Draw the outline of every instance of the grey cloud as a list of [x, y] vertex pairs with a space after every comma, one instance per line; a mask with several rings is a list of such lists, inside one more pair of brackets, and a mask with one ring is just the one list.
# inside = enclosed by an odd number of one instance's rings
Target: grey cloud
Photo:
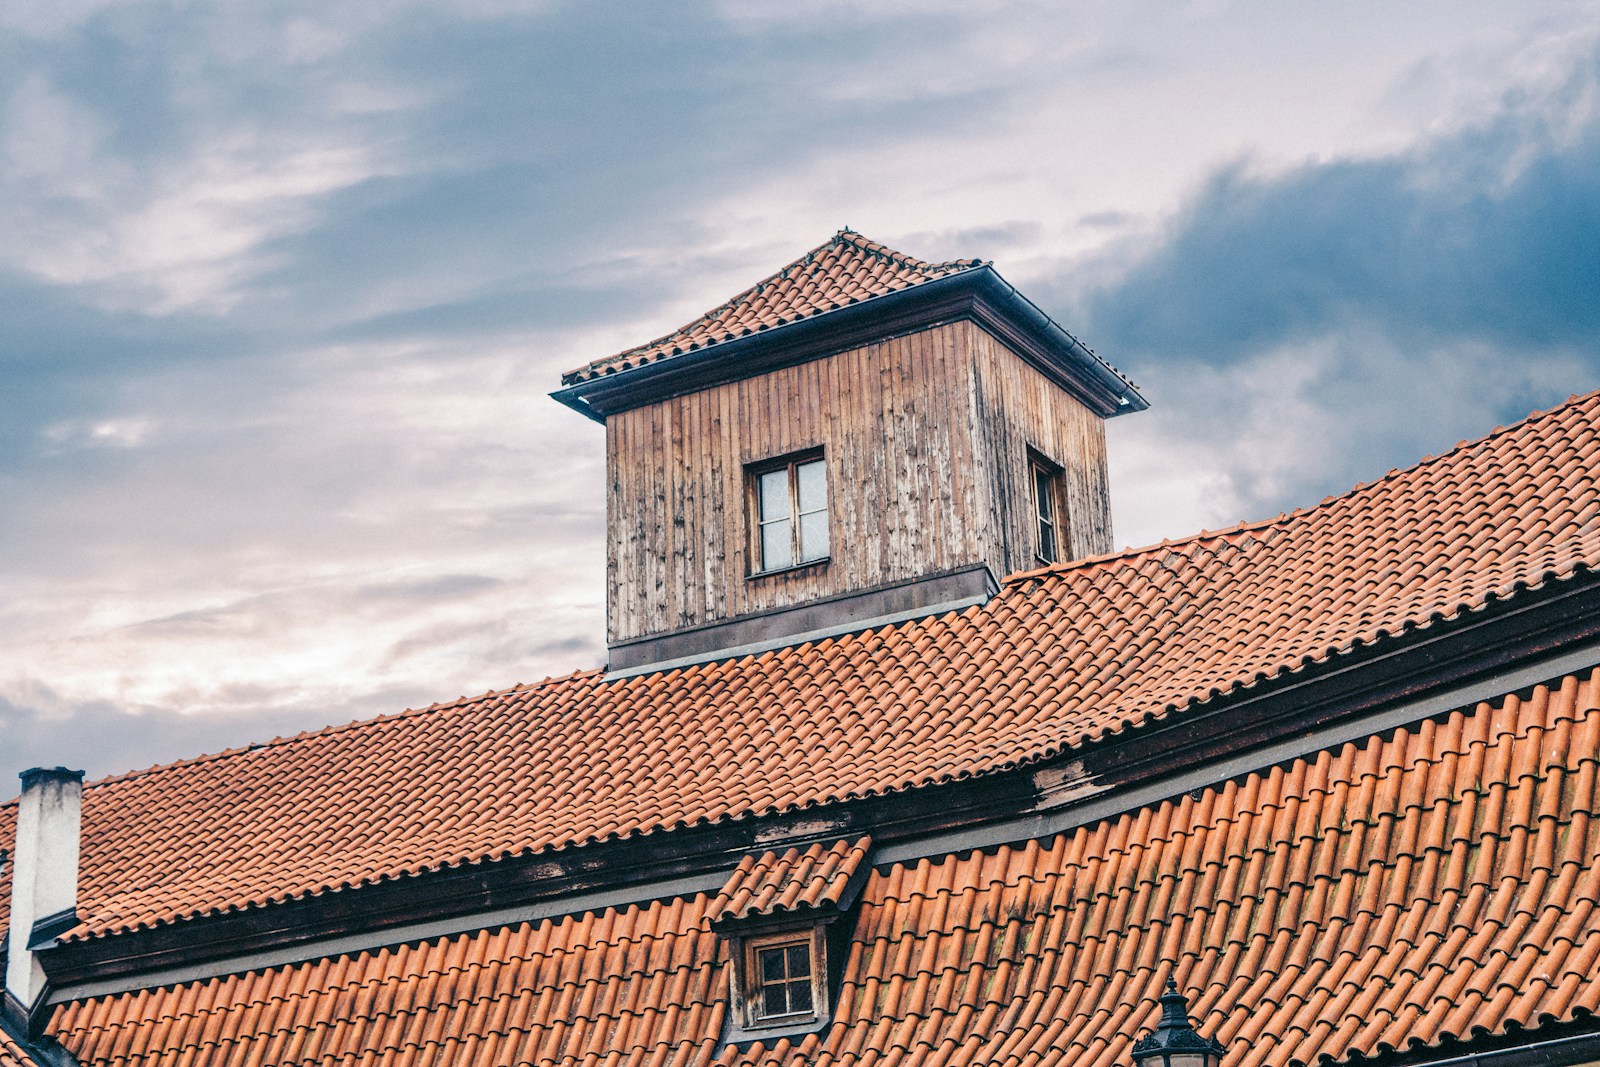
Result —
[[[1166, 455], [1172, 468], [1227, 472], [1226, 488], [1189, 507], [1150, 499], [1152, 480], [1129, 469], [1116, 482], [1132, 521], [1119, 521], [1119, 537], [1141, 541], [1302, 506], [1524, 415], [1600, 385], [1600, 116], [1583, 102], [1600, 80], [1600, 55], [1582, 65], [1563, 94], [1541, 101], [1513, 100], [1496, 119], [1397, 156], [1310, 164], [1274, 177], [1230, 167], [1211, 179], [1155, 245], [1112, 281], [1082, 291], [1072, 328], [1143, 385], [1156, 406], [1119, 427], [1116, 437], [1133, 453]], [[1055, 295], [1069, 304], [1070, 276], [1055, 280]]]
[[[1498, 120], [1399, 157], [1311, 164], [1280, 177], [1257, 177], [1238, 167], [1219, 173], [1185, 210], [1154, 254], [1086, 303], [1086, 328], [1102, 344], [1132, 359], [1145, 355], [1223, 365], [1265, 348], [1354, 320], [1371, 323], [1404, 340], [1475, 339], [1509, 345], [1593, 345], [1600, 337], [1600, 117], [1585, 114], [1584, 94], [1596, 87], [1600, 56], [1575, 75], [1569, 94], [1538, 110], [1513, 110]], [[1584, 120], [1576, 132], [1560, 131], [1576, 119]]]
[[[330, 319], [356, 308], [339, 329], [360, 336], [495, 322], [505, 329], [601, 320], [621, 312], [614, 289], [574, 285], [570, 275], [601, 256], [596, 250], [670, 241], [675, 216], [806, 160], [812, 153], [883, 143], [972, 121], [991, 97], [952, 85], [937, 101], [832, 95], [837, 76], [871, 65], [896, 43], [892, 35], [855, 33], [847, 20], [785, 24], [768, 35], [749, 34], [700, 7], [564, 5], [545, 17], [479, 23], [421, 17], [390, 25], [347, 57], [375, 78], [416, 80], [432, 99], [406, 118], [408, 143], [421, 166], [394, 177], [378, 177], [330, 196], [326, 220], [313, 231], [284, 235], [262, 252], [282, 265], [263, 276], [262, 287]], [[947, 19], [908, 19], [894, 31], [936, 40]], [[634, 287], [633, 305], [651, 294]], [[655, 290], [674, 285], [656, 275]], [[433, 278], [435, 293], [417, 288]]]

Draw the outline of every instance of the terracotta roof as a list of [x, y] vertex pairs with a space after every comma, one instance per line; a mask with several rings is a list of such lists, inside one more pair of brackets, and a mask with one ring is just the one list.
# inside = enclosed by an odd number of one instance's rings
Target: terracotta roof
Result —
[[[1354, 647], [1392, 640], [1588, 571], [1600, 563], [1600, 394], [1593, 394], [1304, 511], [1194, 538], [1011, 578], [989, 604], [948, 615], [736, 660], [609, 682], [592, 672], [92, 783], [85, 791], [78, 939], [519, 853], [536, 853], [986, 774], [1037, 760], [1284, 674], [1307, 671]], [[0, 848], [10, 836], [15, 804], [0, 810]]]
[[0, 1029], [0, 1067], [36, 1067], [36, 1061], [15, 1041], [4, 1031]]
[[543, 921], [231, 977], [75, 1002], [58, 1009], [50, 1028], [84, 1064], [129, 1067], [192, 1063], [309, 1065], [474, 1063], [656, 1067], [766, 1062], [1124, 1067], [1130, 1040], [1156, 1020], [1155, 998], [1170, 973], [1188, 996], [1200, 1030], [1228, 1046], [1227, 1067], [1289, 1067], [1588, 1017], [1600, 1006], [1600, 890], [1600, 671], [1317, 754], [1039, 842], [895, 866], [870, 875], [851, 934], [834, 1024], [794, 1045], [718, 1047], [727, 1002], [726, 949], [710, 931], [711, 895]]
[[797, 846], [780, 853], [774, 851], [744, 857], [708, 910], [713, 922], [846, 906], [846, 895], [870, 848], [871, 838], [864, 836], [854, 840], [841, 840], [828, 845], [819, 841], [802, 850]]
[[976, 259], [931, 263], [913, 258], [845, 229], [794, 262], [684, 326], [660, 338], [588, 364], [563, 375], [563, 385], [569, 385], [749, 335], [985, 265]]

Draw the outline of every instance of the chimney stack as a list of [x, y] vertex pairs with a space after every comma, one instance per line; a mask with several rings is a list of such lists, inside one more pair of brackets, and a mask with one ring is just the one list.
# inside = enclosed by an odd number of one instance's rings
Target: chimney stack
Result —
[[9, 1010], [29, 1019], [43, 1002], [48, 979], [37, 958], [37, 949], [51, 942], [57, 933], [75, 924], [83, 772], [59, 767], [32, 769], [21, 772], [22, 792], [18, 809], [15, 846], [10, 861], [12, 881], [4, 996]]

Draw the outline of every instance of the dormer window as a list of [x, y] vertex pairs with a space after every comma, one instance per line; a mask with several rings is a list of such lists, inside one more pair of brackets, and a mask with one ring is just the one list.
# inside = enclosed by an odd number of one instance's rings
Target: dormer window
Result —
[[754, 555], [758, 562], [756, 573], [784, 570], [825, 559], [829, 556], [828, 503], [826, 469], [820, 452], [814, 451], [751, 467]]
[[804, 1023], [817, 1018], [817, 1006], [825, 998], [826, 990], [817, 988], [823, 973], [820, 965], [825, 958], [825, 943], [819, 936], [822, 929], [814, 927], [799, 936], [779, 934], [763, 938], [750, 938], [746, 943], [745, 972], [748, 986], [745, 996], [749, 1026], [753, 1028], [782, 1024]]
[[1036, 557], [1047, 564], [1060, 562], [1062, 558], [1063, 532], [1061, 528], [1060, 485], [1062, 468], [1030, 449], [1029, 454], [1029, 470], [1036, 523]]
[[863, 837], [745, 856], [708, 908], [711, 925], [728, 949], [731, 1006], [723, 1035], [724, 1041], [735, 1043], [758, 1039], [792, 1038], [818, 1030], [830, 1022], [840, 974], [842, 943], [855, 902], [872, 869], [867, 862], [871, 839]]

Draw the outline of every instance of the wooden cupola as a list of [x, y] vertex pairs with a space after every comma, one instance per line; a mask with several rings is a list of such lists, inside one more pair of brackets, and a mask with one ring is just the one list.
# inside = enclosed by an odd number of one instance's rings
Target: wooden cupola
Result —
[[606, 426], [608, 479], [608, 642], [612, 672], [630, 672], [748, 652], [979, 603], [1010, 573], [1105, 552], [1112, 547], [1103, 420], [1148, 406], [1134, 387], [979, 260], [924, 263], [844, 229], [826, 243], [676, 332], [567, 373], [554, 397]]

